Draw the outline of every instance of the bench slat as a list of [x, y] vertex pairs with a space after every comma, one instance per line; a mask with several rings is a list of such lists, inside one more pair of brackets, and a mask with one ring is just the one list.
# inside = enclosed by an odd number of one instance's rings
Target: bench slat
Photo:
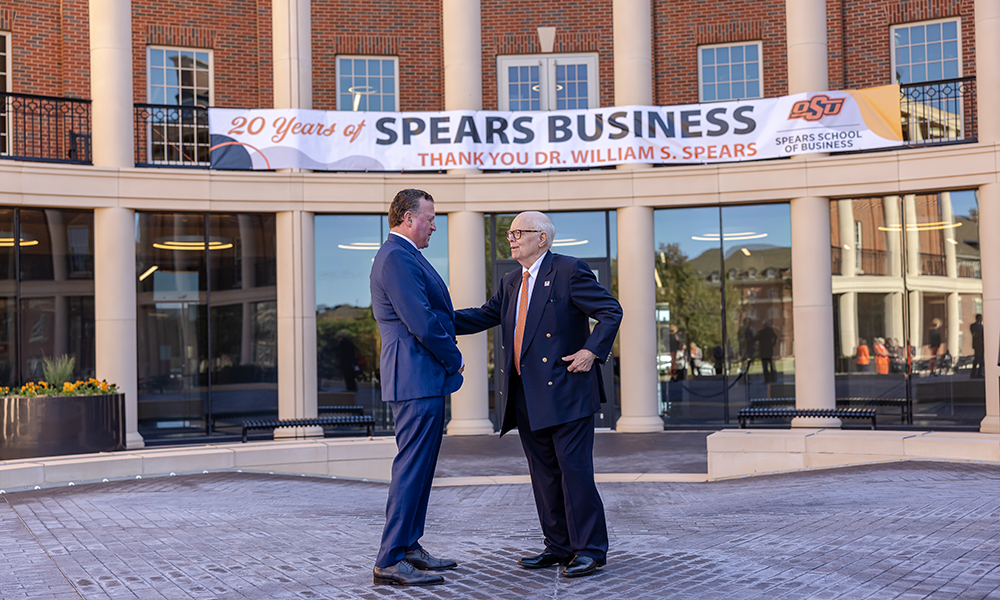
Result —
[[265, 420], [253, 420], [244, 422], [242, 426], [242, 442], [247, 443], [247, 434], [249, 430], [258, 429], [272, 429], [290, 427], [319, 426], [328, 425], [365, 425], [369, 437], [373, 436], [374, 424], [374, 418], [369, 415], [339, 415], [322, 417], [279, 420], [275, 419]]

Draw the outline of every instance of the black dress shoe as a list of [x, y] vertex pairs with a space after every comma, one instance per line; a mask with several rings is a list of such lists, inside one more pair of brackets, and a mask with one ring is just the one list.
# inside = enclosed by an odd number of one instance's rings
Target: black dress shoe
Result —
[[522, 568], [533, 569], [545, 568], [556, 565], [566, 566], [572, 559], [572, 557], [560, 557], [554, 554], [548, 552], [544, 552], [536, 556], [526, 557], [520, 559], [518, 563]]
[[417, 549], [406, 553], [405, 559], [417, 569], [422, 570], [445, 570], [457, 568], [457, 562], [453, 560], [441, 559], [437, 559], [431, 555], [422, 548]]
[[429, 585], [440, 584], [444, 582], [444, 578], [439, 575], [427, 573], [418, 570], [405, 559], [392, 566], [388, 567], [374, 567], [373, 572], [373, 582], [377, 585], [383, 584], [408, 586], [413, 585]]
[[589, 575], [593, 573], [600, 567], [606, 564], [604, 560], [599, 560], [586, 556], [575, 556], [562, 572], [562, 577], [580, 577]]

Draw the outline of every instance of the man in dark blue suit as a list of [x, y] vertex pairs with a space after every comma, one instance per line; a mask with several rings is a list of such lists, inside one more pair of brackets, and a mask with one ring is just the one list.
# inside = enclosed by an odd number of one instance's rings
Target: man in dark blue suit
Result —
[[461, 388], [464, 362], [457, 345], [452, 302], [446, 284], [418, 250], [427, 247], [432, 233], [436, 230], [433, 197], [420, 190], [407, 189], [399, 192], [392, 201], [389, 211], [390, 234], [374, 259], [370, 280], [373, 310], [381, 335], [381, 394], [392, 408], [398, 452], [393, 462], [382, 541], [373, 572], [374, 584], [421, 585], [444, 583], [440, 575], [426, 572], [456, 568], [455, 561], [434, 558], [418, 544], [423, 534], [428, 501], [444, 428], [444, 396]]
[[[473, 334], [500, 324], [504, 357], [500, 364], [503, 417], [501, 435], [516, 427], [527, 459], [535, 501], [546, 545], [540, 555], [522, 558], [518, 565], [531, 569], [564, 564], [563, 577], [587, 576], [606, 563], [608, 539], [604, 508], [594, 480], [593, 452], [594, 436], [593, 416], [606, 399], [599, 369], [592, 365], [609, 359], [622, 316], [621, 306], [599, 282], [584, 261], [550, 252], [556, 229], [542, 212], [519, 213], [507, 234], [512, 256], [522, 267], [503, 276], [493, 297], [481, 307], [456, 311], [456, 329], [459, 334]], [[588, 321], [592, 318], [598, 321], [592, 332]]]

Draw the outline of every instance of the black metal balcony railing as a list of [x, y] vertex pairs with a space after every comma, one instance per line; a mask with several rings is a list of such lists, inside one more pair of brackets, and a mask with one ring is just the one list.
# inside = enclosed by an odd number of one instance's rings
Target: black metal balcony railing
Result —
[[922, 275], [943, 276], [947, 276], [946, 259], [945, 254], [920, 253], [920, 272]]
[[977, 138], [976, 77], [960, 78], [921, 83], [900, 85], [900, 104], [903, 138], [911, 146], [938, 145], [952, 143], [974, 142]]
[[208, 168], [210, 164], [209, 157], [210, 137], [209, 130], [208, 109], [200, 106], [190, 106], [143, 104], [135, 104], [135, 166], [140, 167], [153, 167], [162, 166], [196, 168]]
[[981, 278], [981, 260], [977, 258], [969, 258], [957, 257], [958, 277], [967, 278]]
[[91, 164], [91, 115], [90, 100], [0, 92], [0, 158], [22, 160], [86, 164]]
[[842, 249], [838, 246], [831, 246], [831, 271], [833, 275], [842, 275]]
[[865, 275], [888, 275], [887, 260], [889, 253], [883, 250], [869, 249], [861, 249], [859, 263], [860, 271]]

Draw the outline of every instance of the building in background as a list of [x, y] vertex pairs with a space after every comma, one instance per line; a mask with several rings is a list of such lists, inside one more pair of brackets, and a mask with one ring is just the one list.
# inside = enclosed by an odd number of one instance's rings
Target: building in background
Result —
[[[1000, 431], [1000, 370], [988, 360], [985, 379], [973, 378], [970, 324], [983, 313], [988, 357], [997, 355], [1000, 332], [1000, 260], [1000, 191], [996, 155], [1000, 133], [1000, 11], [991, 0], [611, 0], [587, 3], [463, 1], [354, 3], [337, 0], [287, 0], [243, 5], [178, 1], [67, 0], [59, 2], [0, 3], [0, 386], [37, 379], [42, 356], [74, 354], [79, 374], [117, 381], [127, 393], [129, 445], [223, 439], [249, 416], [308, 417], [334, 405], [360, 405], [386, 429], [392, 423], [379, 398], [379, 343], [367, 287], [371, 258], [387, 234], [387, 204], [400, 187], [426, 188], [437, 199], [438, 229], [425, 253], [449, 284], [456, 306], [480, 305], [513, 262], [502, 233], [519, 210], [545, 210], [557, 225], [556, 251], [583, 258], [623, 304], [626, 318], [605, 375], [612, 401], [598, 417], [598, 425], [631, 432], [735, 424], [737, 411], [756, 399], [793, 398], [799, 407], [830, 407], [845, 398], [906, 399], [914, 405], [911, 427]], [[367, 111], [540, 110], [702, 103], [874, 86], [899, 83], [905, 148], [720, 164], [530, 172], [461, 170], [417, 173], [209, 171], [208, 107]], [[450, 399], [449, 434], [487, 433], [495, 429], [494, 357], [499, 350], [490, 333], [459, 340], [467, 362], [465, 386]], [[854, 357], [863, 338], [873, 354], [876, 337], [895, 349], [886, 372], [858, 372]]]

